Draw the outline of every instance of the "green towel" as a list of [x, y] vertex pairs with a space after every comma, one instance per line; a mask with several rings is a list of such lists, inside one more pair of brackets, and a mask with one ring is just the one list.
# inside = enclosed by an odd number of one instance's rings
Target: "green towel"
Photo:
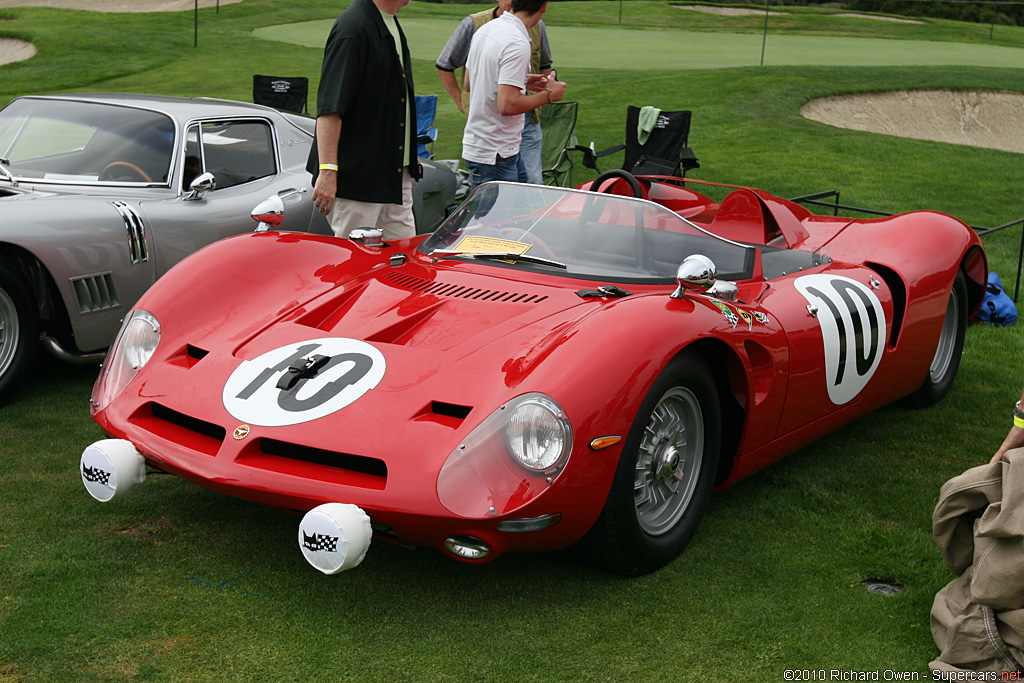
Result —
[[659, 108], [649, 106], [645, 106], [640, 111], [638, 119], [637, 135], [639, 144], [641, 145], [645, 144], [650, 134], [653, 130], [661, 112]]

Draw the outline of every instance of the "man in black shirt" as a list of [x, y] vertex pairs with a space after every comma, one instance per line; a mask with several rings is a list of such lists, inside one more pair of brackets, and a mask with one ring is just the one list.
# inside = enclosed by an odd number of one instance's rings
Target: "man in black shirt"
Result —
[[313, 202], [327, 216], [336, 235], [346, 237], [353, 228], [380, 227], [386, 240], [414, 236], [415, 232], [412, 208], [412, 179], [420, 176], [415, 140], [415, 105], [411, 59], [405, 37], [394, 15], [410, 0], [354, 0], [336, 21], [327, 40], [317, 98], [316, 138], [307, 167], [314, 179]]

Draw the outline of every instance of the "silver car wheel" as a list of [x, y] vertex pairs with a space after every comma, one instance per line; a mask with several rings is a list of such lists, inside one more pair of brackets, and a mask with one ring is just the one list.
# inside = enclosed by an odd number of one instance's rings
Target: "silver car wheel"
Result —
[[959, 330], [960, 310], [961, 303], [957, 288], [954, 286], [949, 300], [935, 355], [930, 366], [929, 375], [932, 382], [940, 382], [945, 376], [951, 366], [957, 344], [957, 338]]
[[699, 400], [689, 389], [677, 385], [665, 393], [655, 407], [647, 424], [638, 450], [634, 482], [634, 499], [637, 517], [642, 530], [653, 537], [668, 533], [684, 514], [691, 503], [701, 470], [704, 447], [703, 417]]
[[21, 332], [17, 309], [14, 301], [5, 289], [0, 288], [0, 376], [7, 372], [11, 365], [18, 347]]

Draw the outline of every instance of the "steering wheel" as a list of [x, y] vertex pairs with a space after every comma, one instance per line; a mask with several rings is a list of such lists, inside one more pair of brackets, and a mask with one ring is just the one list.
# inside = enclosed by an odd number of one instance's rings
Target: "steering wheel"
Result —
[[[611, 169], [600, 174], [592, 183], [590, 187], [590, 191], [597, 192], [601, 192], [600, 186], [607, 180], [614, 178], [621, 178], [627, 181], [633, 192], [635, 198], [643, 198], [643, 191], [641, 186], [637, 179], [629, 172], [619, 169]], [[602, 192], [609, 193], [614, 186], [613, 182]]]
[[[611, 169], [602, 173], [594, 180], [589, 188], [591, 192], [610, 194], [614, 183], [609, 184], [602, 192], [601, 187], [608, 179], [619, 178], [624, 179], [632, 189], [634, 198], [644, 199], [643, 190], [638, 180], [629, 172], [619, 169]], [[635, 256], [637, 268], [650, 268], [650, 261], [653, 256], [646, 243], [644, 227], [644, 207], [638, 203], [635, 207]], [[588, 230], [588, 223], [597, 220], [597, 216], [591, 214], [600, 213], [601, 208], [596, 198], [588, 196], [580, 213], [580, 235], [573, 251], [573, 261], [582, 258], [584, 251], [584, 245], [589, 241], [583, 238], [584, 232]]]
[[[541, 239], [535, 235], [520, 228], [505, 228], [500, 231], [503, 236], [510, 240], [519, 241], [524, 241], [539, 248], [545, 258], [552, 260], [559, 260], [553, 250]], [[521, 240], [522, 237], [527, 237], [527, 240]]]
[[152, 178], [141, 168], [135, 164], [128, 161], [120, 160], [109, 163], [103, 168], [98, 176], [100, 180], [113, 180], [115, 179], [111, 172], [114, 169], [122, 168], [127, 170], [143, 181], [148, 182], [152, 182]]

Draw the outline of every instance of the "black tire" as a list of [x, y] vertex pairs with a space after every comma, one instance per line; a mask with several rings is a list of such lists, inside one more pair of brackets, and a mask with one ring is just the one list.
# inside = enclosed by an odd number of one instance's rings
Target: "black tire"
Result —
[[965, 276], [962, 271], [958, 271], [954, 281], [936, 351], [927, 375], [921, 386], [912, 394], [905, 399], [905, 404], [912, 408], [919, 409], [928, 407], [940, 401], [949, 392], [957, 373], [963, 348], [967, 323], [967, 314], [968, 302]]
[[6, 403], [32, 368], [39, 341], [39, 317], [28, 288], [6, 263], [0, 262], [0, 405]]
[[641, 405], [628, 434], [607, 501], [598, 520], [577, 547], [583, 559], [605, 569], [628, 576], [639, 576], [660, 568], [678, 556], [691, 539], [709, 503], [716, 474], [720, 443], [721, 417], [716, 383], [706, 363], [699, 356], [684, 354], [671, 361], [657, 379]]

